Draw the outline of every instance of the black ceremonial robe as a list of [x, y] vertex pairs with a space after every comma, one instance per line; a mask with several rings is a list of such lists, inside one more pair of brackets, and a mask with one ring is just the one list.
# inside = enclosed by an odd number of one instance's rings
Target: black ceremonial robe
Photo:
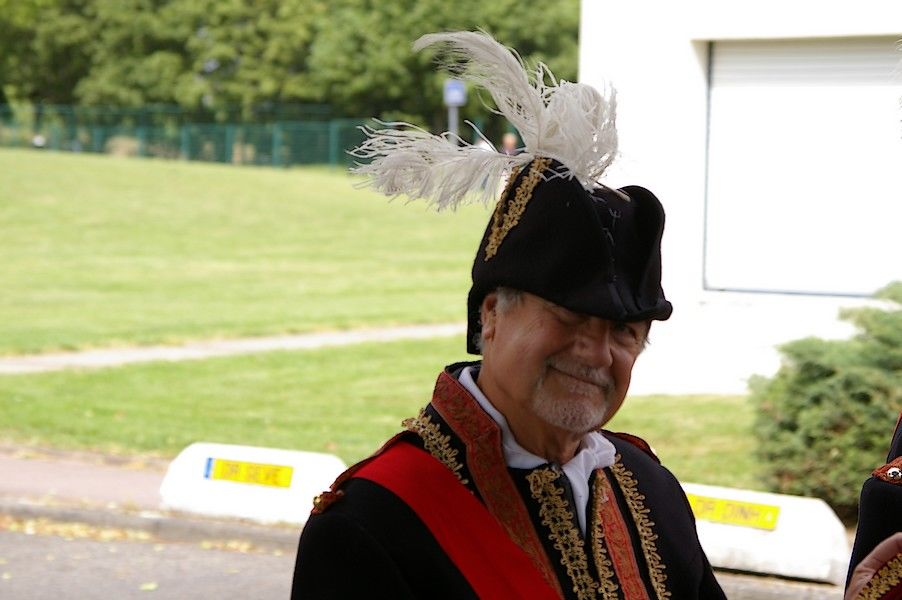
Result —
[[[614, 445], [618, 454], [613, 466], [595, 471], [590, 480], [586, 537], [580, 531], [567, 478], [550, 464], [531, 469], [506, 468], [500, 441], [500, 428], [456, 379], [464, 364], [450, 366], [439, 376], [431, 403], [415, 418], [405, 421], [406, 431], [400, 438], [420, 446], [449, 468], [505, 529], [511, 539], [529, 556], [536, 571], [565, 599], [725, 599], [699, 543], [691, 510], [679, 483], [637, 438], [602, 432]], [[338, 479], [332, 491], [323, 495], [301, 534], [291, 598], [337, 598], [449, 599], [478, 598], [477, 593], [416, 513], [395, 495], [372, 481], [354, 477], [355, 466]]]
[[[874, 470], [870, 478], [864, 482], [860, 496], [858, 526], [850, 562], [846, 588], [856, 566], [881, 542], [894, 534], [902, 531], [902, 414], [900, 414], [891, 442], [885, 465]], [[895, 598], [902, 597], [902, 557], [898, 557], [876, 574], [885, 581], [881, 584], [874, 583], [871, 587], [883, 589], [887, 595], [878, 595], [877, 591], [868, 597], [881, 598]]]

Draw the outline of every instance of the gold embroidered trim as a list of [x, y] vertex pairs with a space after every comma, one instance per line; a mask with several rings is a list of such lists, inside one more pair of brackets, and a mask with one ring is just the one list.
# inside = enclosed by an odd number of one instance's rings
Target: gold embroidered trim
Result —
[[516, 191], [514, 198], [510, 200], [510, 187], [516, 179], [518, 171], [512, 172], [508, 186], [498, 202], [493, 218], [490, 235], [485, 250], [485, 261], [490, 260], [497, 252], [501, 244], [507, 235], [518, 223], [534, 190], [542, 176], [543, 171], [551, 165], [551, 159], [545, 158], [534, 159], [528, 174], [521, 182]]
[[648, 517], [649, 509], [645, 507], [644, 502], [645, 496], [638, 491], [637, 487], [638, 483], [633, 477], [633, 473], [624, 467], [622, 463], [618, 460], [611, 468], [623, 493], [640, 536], [640, 542], [649, 570], [653, 589], [660, 600], [671, 598], [671, 593], [664, 587], [668, 576], [664, 573], [666, 566], [661, 563], [661, 558], [654, 543], [658, 536], [654, 532], [653, 528], [655, 524]]
[[510, 537], [530, 558], [548, 584], [560, 598], [564, 597], [560, 582], [527, 509], [524, 498], [520, 494], [506, 466], [501, 445], [501, 432], [497, 424], [478, 404], [459, 382], [446, 372], [442, 372], [437, 379], [431, 404], [451, 430], [460, 437], [466, 448], [466, 466], [489, 511], [502, 525]]
[[469, 482], [459, 474], [463, 466], [457, 459], [458, 451], [450, 446], [451, 435], [442, 435], [438, 423], [433, 422], [430, 416], [426, 414], [425, 409], [421, 409], [417, 417], [405, 419], [402, 424], [406, 429], [417, 434], [422, 439], [425, 449], [435, 458], [441, 462], [465, 485]]
[[580, 600], [587, 599], [594, 599], [599, 586], [590, 573], [582, 538], [572, 523], [572, 514], [569, 509], [568, 502], [563, 498], [564, 490], [553, 483], [559, 476], [552, 470], [547, 468], [531, 472], [527, 477], [533, 499], [540, 502], [540, 515], [543, 525], [549, 528], [554, 547], [562, 554], [561, 562], [572, 582], [574, 592]]
[[617, 584], [612, 562], [608, 555], [605, 540], [605, 532], [600, 516], [600, 504], [608, 501], [602, 480], [603, 475], [598, 472], [594, 484], [594, 504], [592, 524], [592, 546], [593, 556], [599, 577], [601, 596], [603, 600], [618, 600], [619, 596], [617, 592], [619, 588]]
[[898, 554], [879, 569], [861, 590], [855, 600], [880, 600], [887, 593], [902, 583], [902, 554]]

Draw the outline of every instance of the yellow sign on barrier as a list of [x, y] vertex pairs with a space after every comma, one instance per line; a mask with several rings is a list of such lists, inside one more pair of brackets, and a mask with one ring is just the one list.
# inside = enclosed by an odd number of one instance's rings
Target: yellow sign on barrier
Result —
[[205, 470], [205, 478], [215, 480], [224, 480], [242, 483], [286, 488], [290, 487], [293, 474], [293, 468], [289, 466], [262, 464], [213, 458], [208, 458]]
[[690, 505], [697, 519], [718, 523], [768, 530], [775, 530], [780, 510], [779, 506], [760, 504], [735, 500], [687, 494]]

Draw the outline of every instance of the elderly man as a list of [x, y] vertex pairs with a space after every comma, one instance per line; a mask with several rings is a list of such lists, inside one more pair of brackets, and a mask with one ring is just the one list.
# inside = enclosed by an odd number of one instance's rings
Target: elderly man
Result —
[[[430, 403], [375, 455], [346, 471], [317, 502], [300, 540], [293, 589], [294, 598], [554, 598], [683, 599], [724, 597], [699, 542], [689, 504], [677, 481], [639, 438], [600, 429], [624, 403], [634, 363], [646, 343], [651, 321], [669, 318], [672, 309], [661, 288], [660, 244], [664, 222], [663, 208], [654, 195], [639, 186], [615, 190], [587, 182], [577, 157], [552, 158], [528, 133], [526, 156], [519, 160], [488, 224], [474, 261], [468, 304], [468, 351], [482, 355], [482, 361], [450, 365], [440, 374]], [[493, 44], [478, 34], [447, 34], [432, 41], [451, 43], [473, 62], [491, 62], [473, 49]], [[608, 110], [593, 93], [578, 89], [574, 106], [584, 111]], [[413, 151], [423, 152], [422, 140], [412, 138]], [[583, 131], [597, 142], [606, 132]], [[385, 155], [397, 159], [397, 140]], [[506, 51], [495, 54], [496, 63], [507, 60]]]

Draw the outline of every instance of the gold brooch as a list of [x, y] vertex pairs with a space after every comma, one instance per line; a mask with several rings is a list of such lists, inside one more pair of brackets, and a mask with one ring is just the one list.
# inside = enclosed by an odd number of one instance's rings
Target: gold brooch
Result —
[[324, 492], [321, 494], [316, 496], [313, 501], [314, 507], [311, 513], [315, 515], [321, 514], [331, 506], [335, 502], [344, 496], [344, 490], [338, 490], [334, 491], [329, 490]]

